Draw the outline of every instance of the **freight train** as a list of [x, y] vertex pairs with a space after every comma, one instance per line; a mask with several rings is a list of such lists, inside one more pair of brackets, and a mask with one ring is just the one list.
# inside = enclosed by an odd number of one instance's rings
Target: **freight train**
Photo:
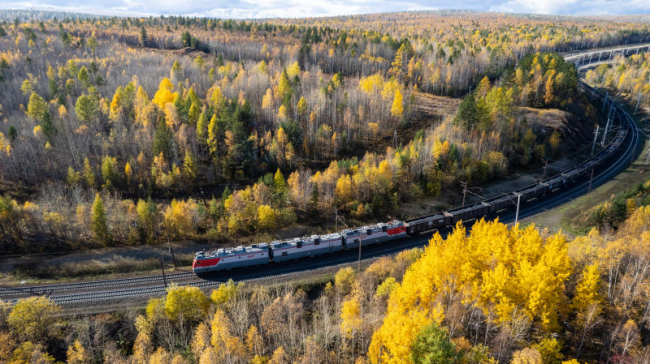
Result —
[[[573, 168], [554, 176], [516, 191], [470, 205], [405, 221], [394, 220], [389, 222], [345, 230], [325, 235], [316, 235], [267, 243], [255, 244], [250, 246], [197, 252], [193, 264], [193, 271], [197, 274], [272, 263], [338, 252], [344, 250], [358, 249], [360, 244], [364, 246], [386, 242], [454, 225], [459, 222], [490, 216], [497, 216], [499, 212], [509, 209], [518, 203], [521, 205], [533, 202], [545, 196], [556, 193], [579, 181], [588, 180], [594, 171], [600, 171], [611, 167], [615, 157], [619, 155], [619, 149], [632, 135], [631, 121], [612, 103], [608, 105], [611, 109], [612, 120], [616, 117], [619, 121], [617, 133], [607, 146], [594, 156]], [[599, 98], [603, 97], [587, 85], [581, 83], [581, 87], [589, 94]]]
[[385, 223], [380, 223], [359, 228], [349, 229], [334, 233], [323, 235], [316, 235], [266, 243], [256, 244], [246, 247], [241, 246], [236, 248], [220, 249], [208, 252], [202, 251], [196, 253], [193, 265], [194, 273], [199, 274], [214, 271], [265, 264], [272, 262], [278, 262], [314, 256], [351, 249], [357, 249], [360, 245], [365, 246], [384, 242], [406, 237], [406, 223], [396, 220]]

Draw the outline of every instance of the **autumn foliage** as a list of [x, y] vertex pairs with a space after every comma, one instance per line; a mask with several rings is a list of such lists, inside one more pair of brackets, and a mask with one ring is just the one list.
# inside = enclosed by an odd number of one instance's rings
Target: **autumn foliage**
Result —
[[[0, 37], [0, 118], [0, 163], [5, 184], [25, 187], [27, 194], [11, 186], [0, 239], [0, 250], [16, 252], [157, 242], [160, 237], [222, 239], [270, 232], [301, 219], [329, 214], [335, 207], [351, 219], [374, 220], [397, 215], [401, 202], [438, 196], [443, 189], [456, 188], [460, 179], [477, 185], [500, 178], [514, 168], [532, 166], [548, 155], [557, 156], [563, 142], [559, 131], [545, 134], [518, 114], [519, 107], [568, 107], [575, 99], [576, 72], [554, 52], [647, 39], [648, 25], [618, 21], [516, 17], [497, 14], [451, 13], [446, 12], [356, 16], [349, 18], [238, 21], [198, 18], [70, 18], [6, 24]], [[458, 113], [432, 116], [432, 125], [415, 124], [420, 116], [423, 93], [464, 98]], [[643, 72], [636, 69], [616, 81], [625, 90], [637, 90]], [[281, 194], [272, 180], [279, 168], [288, 185]], [[138, 200], [150, 201], [146, 218], [138, 214]], [[93, 206], [99, 191], [105, 218]], [[393, 141], [395, 131], [406, 138]]]
[[[444, 240], [439, 234], [433, 237], [424, 251], [417, 249], [378, 259], [360, 272], [348, 267], [339, 270], [330, 281], [315, 283], [308, 294], [293, 285], [256, 286], [226, 282], [207, 295], [196, 287], [171, 286], [164, 297], [151, 299], [143, 310], [131, 314], [95, 315], [88, 319], [63, 321], [56, 316], [62, 309], [44, 297], [23, 299], [14, 305], [0, 302], [0, 360], [17, 360], [27, 357], [83, 363], [94, 357], [97, 362], [116, 363], [295, 363], [347, 363], [368, 361], [374, 363], [575, 363], [607, 358], [634, 362], [645, 356], [648, 349], [644, 342], [647, 318], [645, 286], [650, 278], [647, 267], [650, 255], [650, 206], [633, 210], [629, 218], [614, 235], [599, 234], [596, 230], [570, 241], [560, 233], [552, 234], [534, 227], [510, 227], [498, 222], [478, 221], [469, 232], [460, 225]], [[52, 345], [63, 345], [65, 350], [49, 351]], [[119, 333], [108, 329], [119, 327]]]
[[391, 293], [384, 325], [374, 334], [369, 353], [373, 362], [403, 362], [408, 359], [410, 344], [419, 331], [430, 322], [442, 323], [447, 309], [444, 297], [458, 297], [472, 306], [486, 320], [486, 324], [506, 327], [519, 324], [522, 320], [551, 332], [559, 329], [558, 316], [564, 309], [562, 303], [566, 301], [564, 286], [571, 273], [571, 267], [565, 238], [559, 234], [544, 238], [533, 225], [522, 230], [517, 227], [510, 229], [496, 221], [492, 222], [478, 221], [472, 228], [472, 232], [468, 235], [462, 225], [458, 225], [454, 233], [444, 240], [438, 235], [434, 236], [421, 258], [409, 268], [402, 283]]

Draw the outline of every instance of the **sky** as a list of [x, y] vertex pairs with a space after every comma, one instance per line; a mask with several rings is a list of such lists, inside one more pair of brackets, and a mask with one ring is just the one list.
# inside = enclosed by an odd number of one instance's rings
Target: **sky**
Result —
[[650, 0], [458, 0], [454, 1], [444, 0], [399, 0], [395, 1], [385, 0], [0, 0], [0, 9], [28, 9], [68, 11], [112, 15], [184, 15], [242, 19], [283, 17], [313, 17], [420, 10], [459, 9], [467, 9], [481, 11], [569, 15], [638, 14], [650, 14]]

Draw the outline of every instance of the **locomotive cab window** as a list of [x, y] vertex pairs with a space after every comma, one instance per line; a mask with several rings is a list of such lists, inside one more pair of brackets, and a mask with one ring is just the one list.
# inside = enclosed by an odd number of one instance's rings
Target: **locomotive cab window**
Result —
[[382, 226], [382, 232], [387, 232], [387, 227], [386, 226]]
[[303, 244], [301, 240], [300, 242], [297, 242], [297, 248], [302, 248]]
[[314, 240], [314, 245], [320, 245], [321, 241], [320, 238], [318, 238]]
[[371, 229], [367, 229], [367, 235], [372, 235], [372, 230]]

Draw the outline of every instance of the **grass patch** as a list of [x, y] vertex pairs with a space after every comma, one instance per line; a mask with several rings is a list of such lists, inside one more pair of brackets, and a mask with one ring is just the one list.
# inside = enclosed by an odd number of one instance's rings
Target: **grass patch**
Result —
[[72, 262], [53, 265], [35, 265], [30, 263], [17, 265], [15, 272], [16, 276], [20, 278], [37, 278], [41, 279], [72, 278], [78, 278], [108, 274], [130, 273], [131, 272], [152, 270], [160, 267], [160, 260], [155, 258], [143, 259], [137, 259], [117, 257], [107, 261], [96, 261], [96, 260], [77, 262]]
[[[104, 275], [125, 274], [137, 272], [160, 271], [160, 258], [153, 258], [139, 259], [122, 257], [118, 256], [107, 260], [89, 260], [77, 262], [69, 262], [58, 264], [49, 264], [41, 265], [30, 263], [21, 264], [17, 265], [13, 275], [16, 279], [23, 280], [41, 279], [54, 280], [63, 280], [80, 279], [103, 276]], [[193, 254], [176, 254], [176, 262], [179, 267], [191, 266], [193, 258]], [[165, 269], [173, 270], [173, 266], [170, 258], [165, 258]]]

